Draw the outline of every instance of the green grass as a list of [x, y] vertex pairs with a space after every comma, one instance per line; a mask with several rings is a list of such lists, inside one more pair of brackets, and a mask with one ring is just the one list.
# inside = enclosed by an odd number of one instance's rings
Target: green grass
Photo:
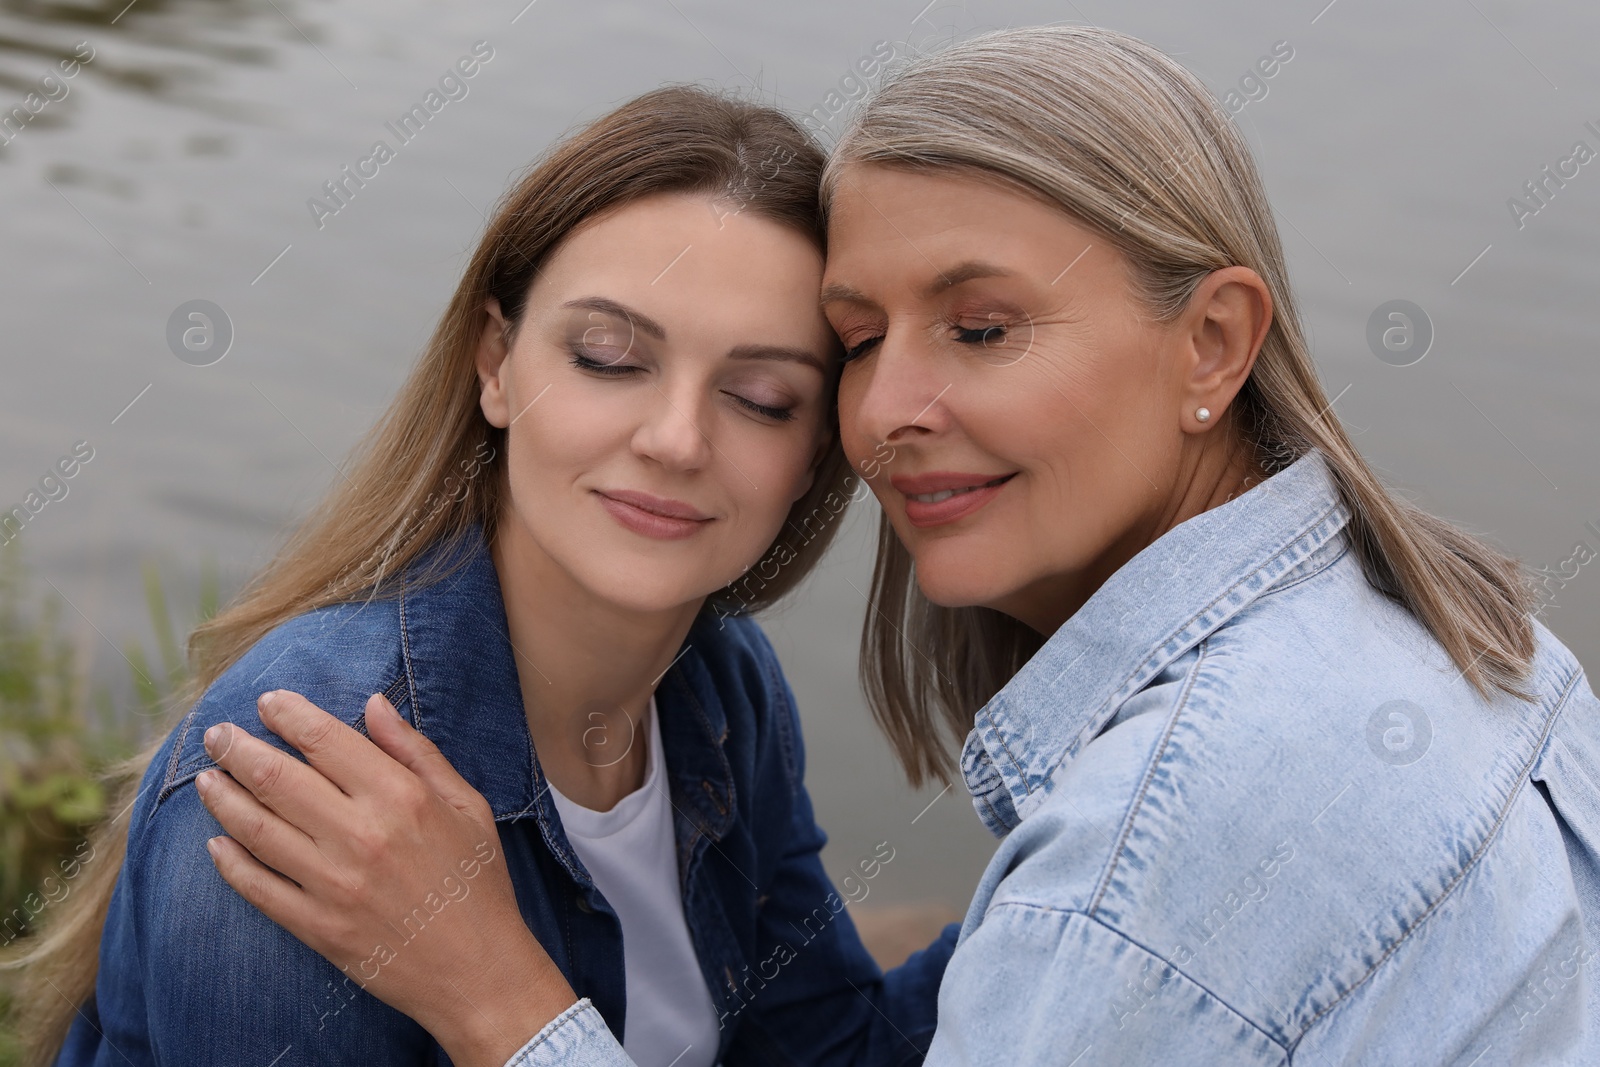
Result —
[[[91, 697], [82, 667], [83, 653], [61, 629], [62, 606], [56, 597], [35, 599], [25, 574], [17, 541], [0, 548], [0, 946], [26, 927], [26, 919], [41, 910], [40, 886], [83, 841], [90, 828], [106, 815], [107, 798], [99, 777], [109, 764], [129, 756], [144, 739], [137, 725], [163, 723], [169, 700], [187, 679], [188, 669], [158, 569], [150, 563], [143, 568], [146, 603], [157, 645], [154, 659], [136, 642], [123, 649], [131, 679], [132, 698], [115, 699], [109, 686], [97, 687]], [[0, 971], [0, 1067], [14, 1067], [20, 1052], [10, 1022], [10, 996]], [[220, 599], [216, 568], [203, 567], [197, 621], [214, 615]]]

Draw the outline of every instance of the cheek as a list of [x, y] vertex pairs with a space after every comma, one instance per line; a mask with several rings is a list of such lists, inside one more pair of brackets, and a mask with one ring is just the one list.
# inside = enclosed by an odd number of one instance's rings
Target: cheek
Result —
[[[786, 428], [781, 432], [754, 425], [725, 436], [717, 445], [727, 458], [718, 477], [737, 518], [727, 531], [726, 556], [740, 568], [760, 560], [783, 532], [786, 522], [790, 521], [797, 501], [808, 487], [815, 437]], [[804, 523], [804, 516], [796, 516], [794, 521]]]
[[[620, 448], [626, 448], [632, 431], [623, 405], [605, 402], [580, 383], [558, 382], [518, 415], [509, 430], [509, 462], [514, 494], [518, 484], [546, 484], [569, 481]], [[528, 395], [538, 396], [538, 388]]]
[[727, 443], [719, 446], [728, 458], [729, 489], [738, 496], [747, 515], [765, 517], [774, 534], [806, 485], [815, 437], [797, 432], [776, 432], [768, 428], [752, 427], [753, 432], [747, 431], [731, 435]]
[[861, 394], [866, 384], [866, 375], [847, 366], [841, 376], [837, 393], [837, 407], [842, 445], [853, 470], [859, 472], [873, 457], [874, 444], [869, 435], [859, 428], [858, 415]]

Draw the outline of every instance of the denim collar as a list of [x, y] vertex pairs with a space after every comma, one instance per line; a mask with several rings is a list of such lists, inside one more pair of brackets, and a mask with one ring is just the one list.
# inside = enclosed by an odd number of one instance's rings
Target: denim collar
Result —
[[1058, 768], [1073, 757], [1111, 721], [1120, 706], [1168, 665], [1230, 620], [1314, 551], [1339, 534], [1350, 519], [1323, 455], [1313, 451], [1237, 498], [1183, 522], [1153, 542], [1111, 576], [978, 713], [961, 755], [962, 772], [980, 818], [996, 837], [1008, 834], [1053, 791]]
[[[534, 817], [549, 847], [581, 885], [591, 883], [562, 829], [528, 729], [498, 575], [480, 524], [475, 524], [428, 547], [404, 572], [400, 583], [399, 608], [411, 722], [489, 802], [497, 822]], [[728, 725], [712, 673], [694, 646], [715, 647], [716, 619], [704, 611], [696, 620], [678, 657], [658, 683], [656, 698], [671, 800], [681, 817], [714, 840], [720, 839], [733, 824], [732, 771], [722, 748]]]

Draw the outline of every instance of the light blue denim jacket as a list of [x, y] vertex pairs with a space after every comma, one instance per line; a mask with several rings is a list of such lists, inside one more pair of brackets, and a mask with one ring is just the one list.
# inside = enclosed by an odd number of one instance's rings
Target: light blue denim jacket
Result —
[[[1592, 963], [1600, 942], [1600, 706], [1574, 656], [1542, 627], [1528, 688], [1535, 700], [1481, 699], [1413, 616], [1368, 584], [1345, 532], [1349, 517], [1322, 458], [1313, 453], [1240, 497], [1176, 527], [1121, 568], [977, 715], [962, 767], [980, 817], [1003, 841], [982, 879], [941, 985], [929, 1065], [1367, 1064], [1600, 1064], [1600, 990]], [[520, 1052], [515, 1065], [626, 1063], [591, 1009], [580, 1002]]]

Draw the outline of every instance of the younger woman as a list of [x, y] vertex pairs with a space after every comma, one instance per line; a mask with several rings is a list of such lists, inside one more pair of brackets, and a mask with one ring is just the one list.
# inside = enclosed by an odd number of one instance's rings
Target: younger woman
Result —
[[[420, 1025], [363, 991], [378, 975], [429, 978], [422, 946], [448, 944], [480, 961], [505, 954], [497, 925], [459, 921], [485, 901], [501, 921], [535, 933], [559, 974], [551, 983], [589, 998], [639, 1063], [895, 1061], [921, 1056], [933, 1028], [933, 999], [949, 942], [885, 980], [863, 948], [821, 866], [793, 700], [766, 639], [739, 609], [766, 605], [798, 584], [833, 535], [847, 471], [831, 414], [840, 354], [815, 301], [823, 264], [816, 192], [823, 157], [792, 121], [773, 111], [685, 87], [637, 98], [563, 143], [511, 190], [486, 232], [424, 357], [354, 463], [277, 559], [194, 638], [202, 697], [153, 753], [101, 844], [97, 887], [75, 896], [32, 953], [37, 1061], [63, 1064], [426, 1064], [479, 1057], [484, 1047], [470, 1031], [501, 991], [449, 978], [432, 993], [443, 1012]], [[256, 714], [258, 694], [296, 689], [359, 730], [393, 731], [395, 709], [466, 776], [483, 833], [463, 849], [408, 853], [404, 870], [427, 888], [383, 900], [392, 920], [382, 937], [336, 968], [250, 905], [220, 878], [204, 845], [220, 830], [195, 787], [217, 733], [275, 739]], [[322, 780], [281, 807], [359, 833], [374, 819]], [[413, 818], [413, 840], [461, 811], [388, 794], [376, 812]], [[340, 866], [301, 835], [262, 850], [286, 868], [319, 861], [337, 879]]]

